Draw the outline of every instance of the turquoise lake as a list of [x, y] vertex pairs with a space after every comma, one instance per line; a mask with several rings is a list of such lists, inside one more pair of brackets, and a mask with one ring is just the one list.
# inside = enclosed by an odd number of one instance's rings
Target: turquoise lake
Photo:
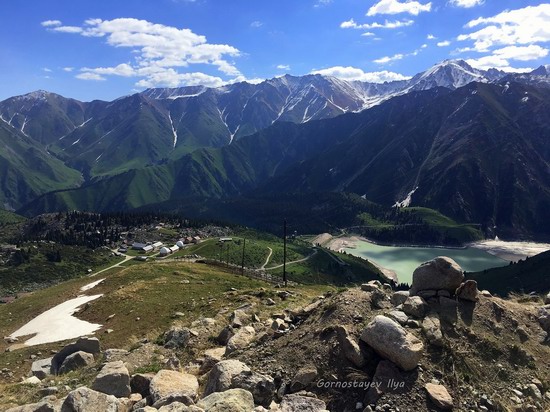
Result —
[[438, 256], [447, 256], [453, 259], [466, 271], [470, 272], [479, 271], [493, 267], [509, 265], [509, 262], [500, 258], [478, 249], [472, 248], [457, 249], [449, 248], [411, 247], [389, 246], [382, 246], [364, 241], [356, 241], [356, 248], [345, 248], [346, 253], [372, 260], [381, 266], [396, 272], [400, 282], [412, 283], [412, 274], [415, 268], [421, 264]]

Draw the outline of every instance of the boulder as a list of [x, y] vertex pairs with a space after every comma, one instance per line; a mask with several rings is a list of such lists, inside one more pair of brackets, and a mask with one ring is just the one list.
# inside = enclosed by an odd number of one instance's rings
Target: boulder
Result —
[[392, 361], [402, 369], [408, 371], [416, 368], [423, 354], [424, 347], [421, 341], [415, 336], [407, 331], [396, 322], [382, 315], [378, 315], [367, 326], [362, 333], [361, 339], [374, 349], [380, 355], [384, 358]]
[[544, 304], [546, 305], [549, 305], [550, 303], [550, 292], [545, 296], [544, 300]]
[[62, 406], [61, 412], [120, 412], [124, 410], [119, 400], [114, 396], [95, 391], [85, 387], [81, 387], [69, 393]]
[[233, 328], [239, 328], [245, 325], [247, 322], [249, 318], [248, 314], [242, 309], [238, 309], [234, 311], [230, 315], [229, 319]]
[[69, 373], [67, 372], [73, 371], [82, 367], [88, 366], [94, 363], [94, 356], [88, 352], [78, 351], [66, 357], [58, 371], [59, 374]]
[[440, 321], [438, 317], [434, 315], [430, 315], [425, 318], [422, 323], [421, 327], [424, 334], [429, 342], [433, 345], [440, 347], [444, 345], [443, 335], [442, 334]]
[[227, 344], [226, 349], [226, 354], [229, 354], [237, 350], [243, 349], [249, 346], [252, 341], [254, 340], [256, 333], [253, 327], [247, 326], [239, 329], [235, 335], [230, 338]]
[[197, 399], [197, 395], [199, 386], [197, 378], [194, 375], [182, 373], [171, 370], [161, 370], [152, 378], [149, 388], [153, 404], [164, 398], [175, 395], [180, 396], [186, 396], [193, 400]]
[[374, 375], [372, 379], [372, 384], [368, 390], [365, 399], [365, 403], [370, 404], [375, 404], [384, 393], [398, 393], [406, 391], [400, 384], [403, 380], [400, 370], [394, 363], [386, 360], [382, 360], [378, 364]]
[[425, 388], [431, 401], [440, 409], [445, 410], [451, 410], [453, 407], [453, 400], [446, 388], [442, 385], [435, 384], [431, 383], [426, 383]]
[[396, 291], [391, 297], [390, 302], [391, 300], [392, 305], [397, 306], [405, 302], [406, 300], [409, 296], [409, 291]]
[[204, 374], [211, 370], [214, 365], [222, 360], [226, 350], [225, 346], [219, 348], [209, 349], [204, 352], [203, 359], [199, 372], [200, 374]]
[[326, 409], [326, 404], [322, 401], [318, 399], [294, 394], [284, 396], [281, 402], [280, 407], [281, 412], [328, 412]]
[[412, 296], [416, 295], [419, 290], [447, 290], [453, 294], [463, 281], [464, 277], [462, 268], [452, 259], [447, 257], [437, 257], [424, 263], [413, 271], [413, 279], [410, 294]]
[[235, 333], [234, 329], [230, 326], [229, 325], [222, 329], [217, 337], [217, 341], [222, 345], [226, 345], [229, 340]]
[[429, 307], [423, 298], [419, 296], [413, 296], [408, 298], [403, 304], [403, 312], [408, 315], [418, 318], [423, 318], [429, 309]]
[[187, 328], [183, 328], [173, 327], [165, 333], [164, 338], [164, 348], [175, 349], [183, 348], [187, 346], [191, 337], [191, 331]]
[[273, 399], [276, 389], [274, 379], [270, 376], [250, 371], [242, 371], [241, 373], [233, 377], [231, 383], [231, 388], [237, 388], [244, 389], [252, 393], [254, 399], [254, 403], [268, 408]]
[[206, 396], [212, 393], [225, 391], [231, 388], [232, 379], [243, 371], [250, 371], [249, 367], [243, 363], [237, 360], [232, 359], [221, 361], [214, 365], [209, 375], [204, 394]]
[[92, 385], [92, 389], [96, 391], [115, 396], [119, 398], [129, 396], [131, 392], [130, 387], [130, 378], [128, 370], [122, 361], [116, 361], [114, 362], [109, 362], [105, 364], [95, 379]]
[[156, 401], [153, 405], [154, 408], [159, 409], [166, 407], [175, 403], [184, 405], [185, 406], [194, 405], [194, 400], [187, 395], [181, 394], [171, 394]]
[[387, 316], [392, 319], [396, 321], [401, 325], [403, 326], [407, 324], [408, 318], [408, 317], [403, 311], [393, 310], [388, 313]]
[[37, 360], [32, 363], [31, 370], [32, 375], [42, 380], [52, 373], [52, 358], [46, 358], [48, 359]]
[[363, 351], [359, 345], [355, 340], [349, 333], [345, 326], [337, 326], [336, 329], [338, 341], [343, 354], [345, 358], [349, 360], [353, 365], [359, 368], [363, 367], [365, 365], [366, 361]]
[[542, 329], [550, 335], [550, 307], [541, 307], [538, 312], [537, 317], [538, 322]]
[[295, 375], [291, 382], [290, 391], [293, 392], [297, 392], [301, 390], [305, 389], [316, 379], [318, 375], [318, 371], [315, 367], [311, 366], [312, 367], [306, 367], [299, 370]]
[[60, 408], [60, 401], [46, 400], [41, 401], [33, 404], [29, 404], [15, 407], [8, 409], [4, 412], [59, 412]]
[[66, 357], [76, 352], [81, 351], [92, 354], [97, 355], [101, 353], [101, 349], [99, 341], [97, 338], [92, 338], [84, 337], [77, 340], [77, 341], [66, 346], [53, 356], [51, 364], [52, 366], [52, 374], [58, 374], [58, 371]]
[[41, 380], [35, 376], [30, 376], [32, 377], [27, 378], [22, 382], [23, 384], [32, 385], [39, 385], [41, 382]]
[[477, 282], [474, 280], [468, 280], [463, 283], [457, 288], [455, 293], [458, 298], [464, 300], [475, 302], [479, 301], [478, 294], [479, 292], [477, 288]]
[[435, 297], [438, 295], [438, 291], [434, 290], [419, 290], [416, 295], [422, 297], [423, 299], [427, 299]]
[[144, 398], [150, 395], [150, 384], [155, 375], [151, 373], [147, 373], [143, 374], [137, 374], [133, 375], [130, 381], [130, 387], [132, 393], [139, 393]]
[[378, 285], [373, 283], [366, 283], [361, 285], [361, 290], [367, 292], [371, 292], [376, 291], [380, 289]]
[[273, 321], [271, 325], [271, 329], [275, 331], [284, 330], [288, 328], [288, 326], [283, 319], [278, 318]]
[[223, 392], [216, 392], [211, 394], [200, 400], [197, 404], [198, 407], [210, 412], [251, 412], [254, 408], [254, 402], [253, 395], [249, 392], [243, 389], [230, 389]]
[[[159, 412], [205, 412], [203, 409], [193, 405], [186, 406], [186, 405], [180, 402], [175, 402], [168, 405], [163, 406], [158, 409]], [[151, 412], [155, 411], [156, 412], [158, 410], [155, 408], [151, 408]]]

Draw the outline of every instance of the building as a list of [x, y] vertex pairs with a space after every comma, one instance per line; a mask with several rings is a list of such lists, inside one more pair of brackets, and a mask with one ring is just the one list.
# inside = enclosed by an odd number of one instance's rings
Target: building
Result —
[[175, 245], [169, 248], [170, 252], [170, 253], [174, 253], [178, 251], [179, 251], [180, 247], [179, 249], [179, 246]]
[[170, 254], [171, 253], [170, 249], [166, 247], [162, 247], [159, 252], [160, 256], [166, 256]]
[[145, 253], [149, 253], [153, 251], [154, 249], [155, 248], [151, 245], [148, 245], [146, 246], [141, 250]]
[[230, 242], [234, 240], [230, 237], [221, 237], [219, 240], [219, 242], [225, 243], [226, 242]]
[[143, 250], [147, 245], [144, 243], [134, 242], [132, 245], [132, 249], [135, 250]]
[[200, 241], [202, 239], [198, 236], [194, 236], [192, 242], [196, 244], [198, 244]]
[[152, 245], [155, 250], [161, 248], [163, 245], [163, 243], [159, 241], [158, 242], [154, 242]]
[[177, 242], [176, 245], [177, 246], [180, 248], [183, 248], [184, 246], [184, 242], [182, 242], [181, 240]]

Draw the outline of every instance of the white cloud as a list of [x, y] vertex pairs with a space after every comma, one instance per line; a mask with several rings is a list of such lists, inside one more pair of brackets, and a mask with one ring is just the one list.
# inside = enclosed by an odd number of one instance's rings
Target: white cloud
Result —
[[458, 35], [458, 41], [465, 41], [470, 40], [474, 42], [473, 48], [480, 52], [487, 52], [491, 47], [501, 45], [523, 45], [550, 41], [550, 4], [542, 4], [537, 6], [531, 6], [520, 9], [512, 10], [508, 10], [489, 18], [479, 18], [471, 21], [465, 26], [470, 29], [481, 26], [485, 27], [471, 33]]
[[245, 79], [232, 61], [227, 59], [242, 55], [238, 49], [230, 45], [208, 43], [206, 37], [195, 33], [189, 29], [183, 29], [131, 18], [118, 18], [113, 20], [87, 19], [81, 27], [56, 24], [47, 24], [48, 30], [69, 33], [76, 33], [86, 37], [96, 37], [105, 39], [106, 44], [118, 48], [129, 48], [136, 56], [134, 62], [118, 64], [112, 67], [83, 68], [77, 78], [88, 80], [104, 80], [106, 76], [139, 77], [138, 86], [140, 87], [192, 85], [200, 81], [207, 86], [218, 85], [233, 79], [224, 80], [219, 77], [197, 72], [181, 73], [176, 70], [198, 64], [214, 67], [225, 76]]
[[406, 80], [411, 78], [398, 73], [388, 71], [366, 72], [358, 68], [350, 67], [336, 66], [330, 68], [312, 71], [311, 74], [318, 74], [326, 76], [330, 76], [350, 81], [359, 81], [375, 83], [380, 83], [401, 80]]
[[515, 68], [511, 66], [507, 60], [501, 57], [493, 55], [489, 55], [475, 59], [467, 59], [466, 62], [471, 66], [478, 69], [485, 70], [489, 69], [494, 68], [507, 72], [529, 72], [533, 70], [533, 68]]
[[373, 60], [373, 62], [379, 64], [383, 64], [399, 60], [403, 59], [404, 55], [402, 54], [396, 54], [392, 56], [387, 56], [377, 59]]
[[66, 72], [70, 72], [74, 71], [74, 67], [65, 67], [62, 69]]
[[46, 67], [42, 68], [43, 71], [49, 73], [53, 71], [49, 68], [47, 67]]
[[483, 4], [485, 0], [450, 0], [451, 4], [457, 7], [468, 8], [475, 7], [475, 6]]
[[47, 20], [40, 23], [44, 27], [48, 27], [59, 26], [63, 23], [61, 21], [57, 20]]
[[285, 65], [282, 64], [278, 65], [277, 64], [277, 69], [281, 70], [285, 70], [287, 71], [291, 70], [290, 66], [289, 65]]
[[437, 43], [437, 46], [440, 47], [446, 47], [450, 45], [451, 43], [450, 41], [446, 40], [447, 41], [442, 41]]
[[375, 34], [371, 32], [365, 32], [361, 34], [361, 36], [368, 37], [376, 36], [375, 35]]
[[253, 28], [259, 28], [263, 26], [263, 22], [259, 21], [252, 21], [254, 22], [250, 23], [250, 27]]
[[367, 24], [359, 24], [354, 21], [354, 18], [349, 20], [341, 23], [340, 27], [345, 29], [350, 28], [362, 30], [377, 29], [379, 28], [392, 29], [409, 26], [415, 22], [413, 20], [391, 21], [385, 20], [384, 24], [376, 22]]
[[549, 50], [537, 45], [530, 45], [525, 47], [521, 46], [509, 46], [504, 48], [498, 49], [493, 51], [493, 55], [498, 56], [505, 59], [510, 59], [520, 61], [527, 61], [539, 59], [548, 56]]
[[103, 81], [104, 81], [107, 79], [101, 76], [101, 75], [89, 72], [83, 72], [85, 73], [80, 73], [75, 76], [77, 78], [83, 80]]
[[57, 27], [51, 28], [52, 31], [66, 33], [82, 33], [83, 31], [84, 30], [80, 27], [74, 26], [59, 26]]
[[423, 49], [427, 48], [429, 46], [426, 44], [422, 44], [421, 47]]
[[373, 16], [379, 14], [393, 14], [408, 13], [415, 16], [422, 12], [429, 12], [431, 9], [432, 3], [421, 4], [420, 2], [411, 0], [404, 0], [402, 3], [398, 0], [381, 0], [370, 8], [366, 14], [368, 16]]
[[333, 0], [318, 0], [314, 5], [315, 9], [316, 8], [327, 6], [332, 3]]
[[427, 36], [427, 40], [434, 40], [438, 38], [436, 37], [432, 34], [428, 34]]

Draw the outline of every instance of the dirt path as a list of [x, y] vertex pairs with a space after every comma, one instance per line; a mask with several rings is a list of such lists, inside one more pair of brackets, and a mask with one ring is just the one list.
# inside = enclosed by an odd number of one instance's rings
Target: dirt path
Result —
[[268, 264], [273, 252], [273, 251], [270, 247], [266, 247], [269, 249], [269, 253], [266, 260], [262, 266], [259, 268], [262, 270], [266, 268], [264, 267]]
[[[316, 248], [313, 253], [304, 258], [286, 263], [287, 266], [293, 264], [302, 262], [306, 261], [311, 258], [318, 253], [318, 250]], [[273, 267], [265, 268], [265, 270], [271, 270], [279, 268], [283, 266], [283, 264], [279, 264], [279, 265]]]
[[129, 260], [133, 259], [135, 257], [126, 255], [124, 260], [117, 263], [92, 274], [88, 275], [89, 277], [93, 277], [99, 274], [109, 270], [113, 268], [117, 267], [126, 262]]

